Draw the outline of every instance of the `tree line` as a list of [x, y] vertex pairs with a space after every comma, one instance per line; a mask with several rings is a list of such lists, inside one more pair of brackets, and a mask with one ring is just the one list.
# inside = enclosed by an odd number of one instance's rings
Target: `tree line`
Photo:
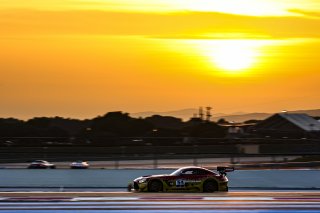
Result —
[[31, 142], [35, 142], [37, 138], [55, 138], [58, 142], [60, 137], [63, 142], [66, 138], [76, 138], [74, 143], [103, 143], [111, 139], [130, 137], [148, 137], [152, 138], [159, 137], [200, 137], [223, 138], [226, 136], [226, 129], [214, 122], [203, 121], [198, 118], [191, 118], [188, 122], [176, 117], [155, 115], [150, 117], [142, 118], [135, 118], [126, 113], [119, 111], [114, 112], [109, 112], [102, 116], [99, 116], [92, 119], [81, 120], [58, 117], [37, 117], [25, 121], [13, 118], [4, 118], [0, 119], [0, 140], [4, 143], [9, 143], [15, 138], [16, 141]]

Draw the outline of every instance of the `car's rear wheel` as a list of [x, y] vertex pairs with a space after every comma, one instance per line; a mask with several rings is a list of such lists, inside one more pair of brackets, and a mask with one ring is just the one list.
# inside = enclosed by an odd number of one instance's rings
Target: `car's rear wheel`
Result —
[[159, 192], [163, 191], [163, 185], [161, 181], [157, 180], [155, 180], [151, 181], [148, 185], [148, 191], [151, 192]]
[[210, 180], [211, 181], [206, 181], [203, 185], [203, 192], [213, 192], [218, 191], [218, 185], [216, 181]]

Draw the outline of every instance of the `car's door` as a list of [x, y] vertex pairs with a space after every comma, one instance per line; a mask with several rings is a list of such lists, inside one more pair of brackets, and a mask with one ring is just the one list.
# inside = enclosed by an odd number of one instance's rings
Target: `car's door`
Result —
[[175, 182], [174, 184], [174, 188], [177, 190], [189, 190], [194, 188], [193, 186], [198, 182], [196, 174], [197, 172], [195, 169], [191, 168], [192, 169], [188, 169], [182, 170], [180, 174], [176, 176]]
[[191, 174], [192, 174], [192, 170], [188, 170], [190, 169], [186, 170], [182, 170], [176, 177], [174, 184], [174, 188], [177, 190], [185, 190], [186, 186], [186, 181]]

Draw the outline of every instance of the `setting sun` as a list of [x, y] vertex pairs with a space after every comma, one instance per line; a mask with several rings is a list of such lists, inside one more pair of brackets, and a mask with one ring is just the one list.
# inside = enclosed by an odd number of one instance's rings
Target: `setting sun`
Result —
[[[184, 42], [193, 47], [193, 51], [197, 53], [201, 57], [207, 58], [205, 63], [203, 66], [209, 67], [209, 69], [214, 69], [226, 74], [240, 74], [248, 71], [253, 69], [258, 66], [261, 66], [261, 59], [263, 48], [267, 46], [273, 45], [278, 42], [273, 40], [251, 39], [207, 39], [199, 40], [187, 40]], [[191, 51], [185, 49], [181, 51]]]
[[255, 50], [255, 48], [250, 45], [248, 45], [246, 41], [236, 40], [233, 40], [229, 41], [222, 41], [218, 44], [216, 48], [212, 50], [211, 55], [213, 63], [218, 67], [222, 69], [231, 73], [238, 73], [243, 71], [246, 69], [251, 67], [255, 61], [257, 54], [258, 56], [257, 50]]

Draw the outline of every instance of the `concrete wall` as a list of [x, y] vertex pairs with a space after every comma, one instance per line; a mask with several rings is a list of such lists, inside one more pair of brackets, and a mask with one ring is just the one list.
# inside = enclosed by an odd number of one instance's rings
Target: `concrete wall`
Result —
[[229, 186], [232, 187], [255, 187], [276, 188], [309, 188], [307, 189], [316, 188], [320, 188], [320, 182], [319, 180], [320, 170], [240, 170], [229, 174], [228, 176], [230, 181]]
[[[104, 169], [72, 170], [68, 169], [44, 170], [16, 169], [0, 169], [0, 187], [126, 187], [130, 181], [139, 176], [151, 174], [168, 174], [172, 172], [172, 170], [102, 170]], [[319, 179], [320, 175], [320, 170], [240, 170], [228, 174], [230, 183], [229, 184], [230, 187], [253, 187], [276, 188], [320, 188], [320, 183]]]
[[115, 170], [93, 169], [82, 170], [60, 169], [49, 169], [45, 170], [41, 169], [0, 169], [0, 187], [70, 187], [126, 187], [129, 182], [135, 178], [143, 175], [158, 174], [162, 174], [171, 173], [173, 170]]

